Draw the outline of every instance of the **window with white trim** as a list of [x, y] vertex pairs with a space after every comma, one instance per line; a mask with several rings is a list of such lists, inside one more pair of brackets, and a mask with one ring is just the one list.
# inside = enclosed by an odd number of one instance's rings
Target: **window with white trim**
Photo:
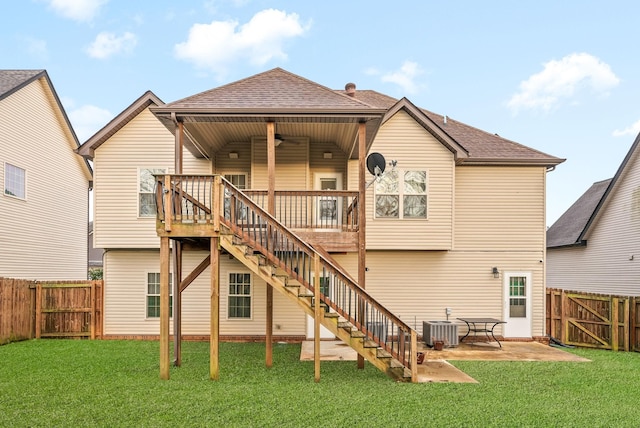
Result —
[[[146, 312], [147, 318], [160, 318], [160, 273], [151, 272], [147, 274]], [[170, 310], [170, 314], [173, 314], [172, 283], [172, 275], [169, 275]]]
[[229, 273], [229, 280], [228, 307], [228, 319], [251, 319], [251, 274], [247, 273]]
[[375, 218], [410, 219], [427, 219], [427, 171], [423, 170], [392, 170], [385, 173], [375, 184]]
[[241, 190], [247, 189], [246, 184], [247, 178], [246, 174], [225, 174], [224, 177], [227, 181], [229, 181], [232, 185]]
[[138, 177], [139, 179], [139, 199], [138, 203], [139, 207], [139, 217], [153, 217], [156, 215], [155, 196], [155, 188], [156, 180], [153, 174], [165, 174], [167, 169], [161, 168], [140, 168]]
[[26, 173], [25, 169], [16, 166], [5, 162], [4, 175], [4, 194], [10, 196], [22, 199], [26, 199]]

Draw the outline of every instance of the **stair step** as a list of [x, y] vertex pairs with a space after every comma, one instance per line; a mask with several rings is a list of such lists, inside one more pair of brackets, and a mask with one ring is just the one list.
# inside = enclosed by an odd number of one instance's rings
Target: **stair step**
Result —
[[[324, 314], [325, 319], [326, 318], [332, 318], [336, 319], [340, 317], [341, 316], [337, 313], [333, 312], [328, 312]], [[322, 303], [321, 302], [321, 307], [322, 305], [326, 306], [326, 304]]]
[[392, 354], [385, 350], [381, 348], [378, 348], [377, 353], [377, 358], [392, 358]]
[[352, 330], [351, 333], [351, 337], [354, 338], [363, 338], [367, 336], [362, 332], [358, 330]]
[[380, 346], [375, 342], [370, 340], [364, 340], [363, 345], [366, 348], [376, 348]]

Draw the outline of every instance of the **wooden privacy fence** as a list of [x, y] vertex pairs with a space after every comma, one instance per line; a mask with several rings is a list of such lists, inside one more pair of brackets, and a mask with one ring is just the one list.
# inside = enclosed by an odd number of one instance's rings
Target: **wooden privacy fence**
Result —
[[31, 288], [33, 282], [25, 280], [5, 278], [0, 277], [0, 345], [14, 341], [23, 340], [33, 338], [35, 322], [35, 294]]
[[0, 343], [33, 338], [60, 337], [94, 338], [102, 336], [103, 304], [103, 281], [62, 281], [42, 282], [0, 278]]
[[567, 344], [579, 346], [614, 350], [635, 351], [640, 351], [640, 297], [598, 294], [556, 289], [546, 289], [546, 330], [548, 335]]

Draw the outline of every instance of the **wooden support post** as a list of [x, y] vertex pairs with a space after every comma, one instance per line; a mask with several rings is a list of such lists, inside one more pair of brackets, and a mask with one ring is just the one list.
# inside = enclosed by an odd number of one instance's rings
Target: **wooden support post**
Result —
[[174, 264], [173, 281], [173, 316], [174, 352], [174, 365], [179, 367], [181, 364], [181, 342], [182, 338], [181, 329], [182, 300], [181, 298], [182, 290], [181, 286], [182, 280], [182, 271], [183, 259], [182, 244], [177, 241], [173, 241], [173, 260]]
[[42, 317], [42, 285], [37, 282], [36, 287], [35, 316], [35, 339], [41, 339]]
[[96, 281], [91, 281], [90, 295], [91, 303], [91, 315], [90, 332], [90, 336], [91, 340], [95, 340], [96, 336]]
[[410, 358], [411, 368], [411, 378], [413, 383], [416, 383], [418, 379], [418, 370], [417, 347], [417, 333], [415, 330], [411, 330], [411, 348], [410, 346], [411, 352]]
[[169, 334], [170, 317], [169, 280], [170, 250], [168, 237], [161, 237], [160, 254], [160, 378], [164, 380], [169, 380], [170, 357]]
[[[268, 187], [267, 210], [269, 214], [275, 215], [275, 122], [267, 122], [267, 149]], [[266, 367], [272, 367], [273, 361], [272, 351], [273, 335], [273, 289], [268, 283], [266, 286], [266, 327], [265, 342], [266, 352], [265, 361]]]
[[319, 256], [316, 252], [314, 255], [314, 327], [314, 379], [317, 384], [320, 380], [320, 348], [321, 344], [320, 339], [320, 319], [323, 315], [321, 314], [320, 297], [320, 263]]
[[[366, 257], [366, 179], [365, 175], [366, 155], [366, 123], [360, 122], [358, 130], [358, 156], [359, 160], [358, 167], [358, 180], [359, 198], [358, 203], [359, 207], [358, 214], [358, 257], [359, 261], [358, 268], [358, 283], [361, 288], [365, 289]], [[357, 367], [364, 370], [364, 358], [358, 353], [357, 362]], [[360, 314], [360, 320], [363, 321], [363, 309]]]
[[611, 317], [611, 345], [613, 351], [618, 351], [619, 347], [619, 300], [617, 297], [613, 297], [610, 299]]
[[211, 289], [210, 302], [210, 380], [219, 380], [219, 324], [220, 320], [219, 293], [219, 277], [220, 265], [219, 260], [220, 256], [220, 252], [218, 244], [219, 239], [217, 236], [210, 239], [210, 259], [211, 263], [210, 282]]
[[163, 194], [164, 201], [164, 216], [165, 232], [171, 232], [173, 211], [172, 203], [173, 199], [172, 196], [171, 175], [164, 175], [164, 196]]

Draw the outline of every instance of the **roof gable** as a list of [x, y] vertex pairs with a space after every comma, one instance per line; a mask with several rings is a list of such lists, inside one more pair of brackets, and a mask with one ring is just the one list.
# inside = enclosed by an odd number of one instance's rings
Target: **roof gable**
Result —
[[44, 76], [47, 72], [44, 70], [0, 70], [0, 100], [8, 96], [37, 79]]
[[[80, 144], [69, 119], [46, 70], [0, 70], [0, 101], [11, 95], [37, 80], [42, 79], [44, 83], [44, 87], [53, 103], [52, 107], [56, 115], [61, 122], [69, 138], [69, 142], [77, 148]], [[89, 163], [85, 160], [83, 163], [83, 168], [88, 180], [90, 181], [93, 173], [92, 169]]]
[[584, 244], [583, 236], [588, 224], [595, 214], [597, 207], [599, 207], [605, 193], [613, 179], [607, 179], [593, 184], [547, 231], [547, 248], [554, 248]]
[[92, 159], [94, 155], [94, 151], [141, 112], [151, 105], [158, 106], [164, 104], [151, 90], [147, 91], [101, 129], [78, 148], [77, 153], [88, 159]]

